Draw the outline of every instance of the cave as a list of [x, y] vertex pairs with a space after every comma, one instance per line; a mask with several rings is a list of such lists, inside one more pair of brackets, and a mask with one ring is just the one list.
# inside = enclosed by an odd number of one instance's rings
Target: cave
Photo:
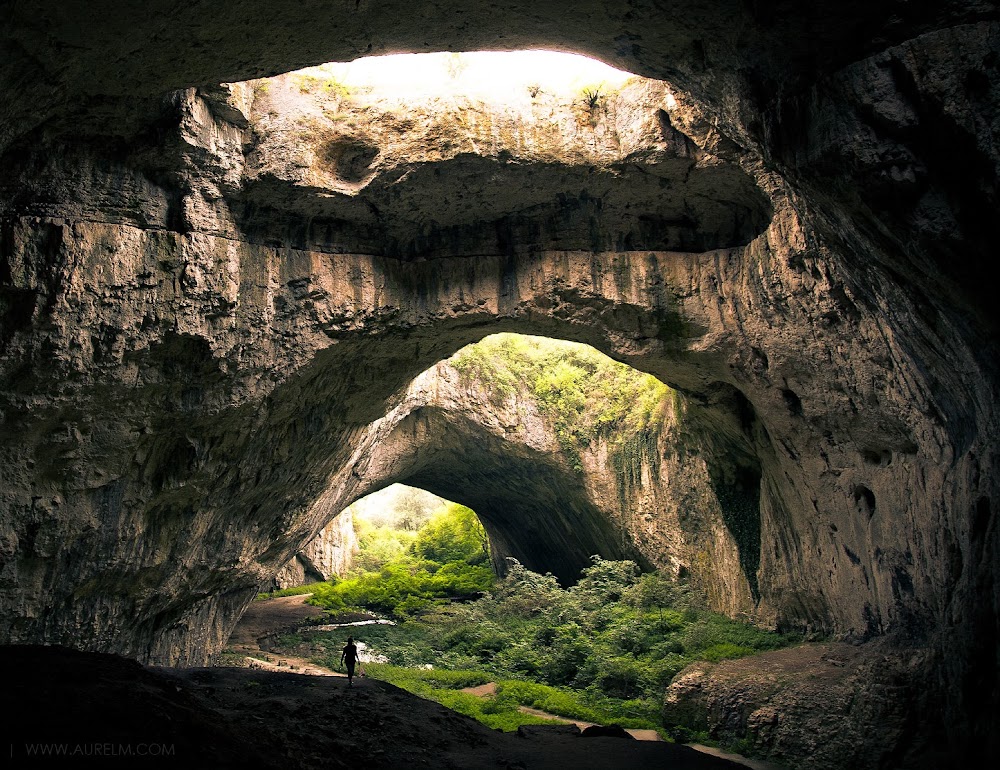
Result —
[[[998, 657], [998, 321], [990, 285], [997, 192], [998, 16], [994, 3], [962, 0], [925, 7], [888, 0], [804, 4], [776, 0], [669, 3], [618, 0], [401, 3], [244, 2], [237, 5], [44, 1], [10, 6], [0, 39], [0, 511], [0, 644], [63, 647], [163, 666], [204, 666], [222, 646], [258, 589], [348, 503], [397, 480], [449, 490], [461, 446], [492, 444], [490, 467], [476, 469], [485, 521], [502, 476], [527, 476], [539, 458], [420, 388], [421, 377], [464, 346], [500, 331], [580, 341], [669, 385], [685, 412], [678, 464], [696, 455], [720, 518], [718, 558], [698, 575], [719, 608], [770, 626], [808, 630], [875, 651], [890, 679], [859, 680], [854, 702], [872, 704], [868, 722], [899, 714], [902, 730], [856, 755], [828, 756], [810, 766], [931, 767], [1000, 756]], [[637, 77], [627, 85], [560, 106], [533, 94], [570, 132], [553, 145], [525, 121], [479, 104], [478, 122], [444, 119], [419, 98], [394, 111], [356, 105], [299, 71], [380, 54], [539, 50], [584, 54]], [[578, 524], [544, 549], [554, 568], [567, 573], [605, 533], [607, 509], [580, 507]], [[619, 553], [692, 568], [667, 537], [640, 537], [643, 520], [614, 519]], [[417, 454], [413, 437], [447, 424], [461, 440]], [[530, 543], [493, 525], [496, 540], [529, 555]]]
[[[678, 392], [579, 343], [527, 335], [504, 333], [490, 335], [432, 366], [411, 381], [395, 407], [376, 423], [356, 453], [359, 461], [351, 470], [360, 497], [324, 525], [323, 547], [342, 548], [344, 518], [358, 504], [365, 511], [384, 495], [392, 506], [392, 485], [419, 489], [441, 501], [453, 501], [473, 509], [488, 534], [494, 571], [503, 576], [510, 557], [538, 574], [552, 573], [564, 587], [573, 584], [594, 558], [634, 561], [640, 569], [687, 574], [717, 610], [733, 615], [758, 616], [767, 623], [775, 622], [756, 594], [756, 573], [760, 558], [759, 475], [735, 461], [734, 441], [703, 447], [687, 417], [693, 410]], [[501, 355], [528, 358], [532, 353], [546, 363], [581, 359], [594, 370], [579, 368], [588, 402], [601, 402], [600, 378], [623, 377], [619, 390], [632, 401], [644, 400], [652, 408], [642, 424], [629, 424], [630, 410], [605, 407], [601, 416], [574, 410], [582, 437], [568, 441], [520, 377], [534, 378], [522, 370], [515, 375]], [[348, 500], [337, 486], [320, 500]], [[323, 502], [315, 508], [326, 515], [339, 509], [338, 504]], [[304, 563], [315, 559], [301, 552], [295, 558]]]

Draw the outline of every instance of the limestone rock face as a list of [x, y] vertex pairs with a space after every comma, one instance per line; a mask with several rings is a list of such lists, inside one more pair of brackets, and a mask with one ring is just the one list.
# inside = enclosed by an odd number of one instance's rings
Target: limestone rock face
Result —
[[255, 82], [244, 184], [233, 206], [244, 238], [277, 239], [314, 250], [381, 254], [407, 259], [548, 249], [639, 249], [700, 251], [746, 243], [762, 230], [771, 214], [766, 198], [742, 169], [700, 149], [672, 126], [667, 109], [673, 99], [663, 82], [634, 77], [620, 88], [567, 94], [523, 89], [496, 97], [380, 95], [377, 90], [348, 89], [318, 68]]
[[[921, 714], [939, 714], [957, 748], [982, 745], [999, 754], [1000, 691], [995, 677], [1000, 587], [997, 308], [989, 281], [997, 206], [998, 26], [995, 3], [362, 2], [344, 11], [309, 1], [208, 5], [101, 1], [12, 5], [0, 33], [0, 641], [62, 643], [151, 661], [197, 663], [219, 648], [256, 590], [354, 498], [400, 476], [370, 451], [406, 399], [412, 379], [462, 346], [496, 330], [544, 334], [590, 343], [680, 389], [690, 441], [707, 473], [725, 528], [734, 538], [756, 617], [848, 638], [907, 637], [935, 650], [914, 676], [934, 695]], [[445, 154], [414, 171], [445, 180], [422, 202], [415, 186], [376, 174], [369, 194], [346, 195], [337, 186], [364, 185], [370, 172], [393, 172], [382, 142], [403, 141], [401, 133], [330, 134], [310, 152], [334, 171], [314, 177], [322, 163], [282, 167], [266, 150], [282, 146], [243, 86], [219, 86], [328, 61], [396, 50], [557, 47], [591, 53], [647, 77], [664, 78], [677, 104], [635, 132], [647, 167], [666, 163], [719, 182], [720, 197], [705, 189], [698, 226], [669, 227], [675, 203], [650, 191], [639, 172], [620, 170], [651, 211], [648, 235], [624, 217], [620, 226], [580, 196], [565, 210], [552, 174], [532, 194], [552, 189], [540, 221], [474, 186], [481, 169], [520, 184], [528, 170], [516, 142]], [[392, 229], [408, 208], [381, 222], [351, 202], [407, 195], [422, 232]], [[651, 554], [673, 547], [661, 528], [636, 520], [632, 547]], [[468, 191], [477, 211], [462, 213], [444, 192]], [[609, 189], [599, 197], [622, 210], [634, 192]], [[410, 463], [412, 477], [438, 478], [448, 473]], [[560, 160], [572, 180], [585, 170], [575, 157]], [[617, 160], [593, 172], [611, 184]], [[604, 525], [587, 519], [580, 525], [594, 539]], [[418, 411], [398, 421], [418, 431]]]
[[[924, 742], [915, 736], [907, 719], [909, 709], [903, 704], [918, 702], [925, 697], [911, 675], [927, 665], [927, 649], [894, 650], [879, 642], [862, 647], [832, 642], [763, 653], [750, 659], [691, 665], [677, 675], [665, 694], [664, 716], [667, 723], [706, 732], [714, 739], [725, 742], [744, 741], [756, 756], [805, 770], [823, 770], [847, 767], [866, 768], [920, 766], [919, 752], [926, 751]], [[926, 761], [947, 764], [952, 760], [944, 757], [927, 757]]]
[[336, 517], [299, 551], [295, 555], [293, 559], [280, 568], [272, 579], [271, 585], [266, 591], [304, 585], [309, 583], [328, 580], [332, 577], [344, 577], [350, 569], [354, 555], [359, 547], [351, 514], [345, 511]]

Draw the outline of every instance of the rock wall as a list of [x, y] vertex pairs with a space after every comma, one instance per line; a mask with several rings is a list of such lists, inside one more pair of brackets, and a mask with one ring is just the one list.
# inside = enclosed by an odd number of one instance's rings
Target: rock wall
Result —
[[[822, 319], [787, 338], [759, 321], [732, 322], [764, 287], [746, 254], [556, 254], [477, 261], [477, 276], [459, 259], [405, 265], [386, 260], [281, 251], [198, 235], [176, 236], [116, 226], [21, 223], [32, 239], [18, 234], [15, 264], [32, 265], [40, 252], [66, 259], [53, 299], [50, 284], [28, 283], [46, 332], [21, 331], [8, 349], [8, 361], [34, 361], [19, 380], [30, 392], [9, 391], [6, 471], [24, 485], [6, 484], [10, 552], [42, 557], [18, 560], [11, 596], [43, 608], [63, 590], [71, 590], [66, 638], [84, 639], [93, 615], [79, 586], [102, 587], [101, 572], [151, 572], [160, 584], [147, 595], [157, 607], [169, 597], [186, 603], [186, 592], [163, 590], [170, 580], [188, 580], [191, 564], [218, 564], [220, 583], [258, 583], [365, 490], [354, 467], [367, 462], [369, 429], [418, 371], [489, 330], [520, 330], [586, 340], [675, 384], [687, 397], [704, 442], [716, 454], [721, 483], [733, 486], [738, 467], [759, 467], [760, 531], [759, 592], [778, 621], [864, 637], [902, 620], [932, 618], [951, 532], [939, 519], [957, 474], [971, 461], [972, 449], [951, 470], [937, 458], [948, 441], [942, 424], [906, 410], [910, 402], [889, 387], [893, 372], [913, 371], [900, 364], [877, 380], [873, 361], [901, 359], [885, 342], [888, 325], [853, 323], [851, 339]], [[179, 276], [229, 273], [225, 286], [243, 287], [223, 314], [227, 295]], [[109, 248], [134, 255], [129, 278], [107, 275], [104, 257]], [[764, 259], [786, 248], [787, 223], [778, 217], [772, 227], [781, 244], [754, 243], [751, 254]], [[62, 560], [81, 572], [71, 588], [54, 566]], [[794, 273], [827, 303], [827, 282]], [[845, 393], [826, 390], [834, 371]], [[782, 293], [783, 311], [795, 314], [794, 302]], [[719, 287], [747, 285], [724, 299]], [[794, 341], [805, 332], [813, 337], [805, 349]], [[263, 278], [243, 280], [244, 264]], [[107, 527], [109, 512], [121, 523]]]
[[[71, 644], [161, 662], [200, 662], [219, 647], [256, 588], [367, 486], [365, 444], [417, 374], [485, 333], [509, 329], [588, 342], [680, 389], [709, 475], [730, 510], [755, 509], [759, 517], [759, 557], [740, 556], [757, 609], [784, 625], [807, 626], [856, 640], [882, 634], [926, 641], [935, 655], [917, 674], [956, 746], [997, 748], [998, 495], [996, 309], [988, 294], [997, 175], [997, 13], [994, 3], [956, 0], [922, 10], [892, 2], [683, 4], [587, 2], [574, 6], [510, 0], [492, 5], [439, 3], [408, 25], [409, 4], [362, 2], [341, 15], [308, 0], [280, 9], [254, 1], [208, 18], [202, 4], [145, 4], [138, 9], [66, 2], [14, 6], [1, 33], [0, 183], [0, 640]], [[619, 247], [565, 251], [550, 243], [409, 262], [381, 254], [327, 253], [312, 239], [243, 236], [246, 118], [214, 85], [369, 52], [548, 44], [588, 52], [669, 83], [677, 102], [669, 125], [703, 153], [742, 171], [766, 198], [769, 218], [747, 241], [701, 253]]]
[[339, 514], [322, 529], [316, 537], [306, 543], [303, 548], [296, 553], [293, 559], [281, 567], [273, 577], [270, 586], [264, 586], [262, 590], [273, 590], [304, 585], [346, 575], [351, 568], [353, 557], [358, 549], [358, 542], [354, 528], [353, 518], [349, 511]]
[[725, 514], [713, 488], [707, 461], [683, 430], [682, 402], [671, 402], [656, 426], [655, 447], [638, 455], [623, 474], [605, 440], [595, 440], [581, 452], [581, 467], [576, 469], [561, 448], [553, 421], [544, 415], [529, 392], [522, 390], [500, 399], [489, 385], [463, 376], [448, 363], [439, 363], [412, 381], [401, 402], [366, 435], [363, 460], [350, 472], [361, 479], [362, 489], [397, 482], [415, 486], [474, 508], [489, 533], [494, 564], [502, 572], [506, 557], [512, 555], [533, 571], [550, 571], [566, 583], [574, 581], [593, 555], [633, 560], [676, 576], [690, 577], [717, 610], [770, 623], [774, 619], [758, 613], [742, 566], [739, 546], [725, 520]]

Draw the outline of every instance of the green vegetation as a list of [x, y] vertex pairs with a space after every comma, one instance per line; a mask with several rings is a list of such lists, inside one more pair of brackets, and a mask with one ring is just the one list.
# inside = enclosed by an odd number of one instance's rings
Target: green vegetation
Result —
[[[511, 559], [509, 573], [478, 601], [437, 608], [398, 626], [382, 626], [365, 631], [365, 640], [393, 665], [489, 671], [498, 678], [522, 679], [588, 693], [593, 704], [604, 699], [627, 701], [648, 699], [656, 704], [668, 682], [684, 667], [697, 660], [716, 661], [789, 645], [798, 639], [762, 630], [701, 608], [688, 589], [655, 573], [641, 575], [633, 561], [607, 561], [597, 557], [575, 586], [562, 588], [553, 576], [535, 574]], [[650, 705], [639, 710], [653, 714], [659, 706]]]
[[309, 603], [336, 612], [364, 609], [402, 618], [452, 599], [466, 599], [478, 596], [492, 585], [493, 573], [489, 563], [488, 539], [474, 512], [465, 506], [447, 503], [415, 531], [395, 528], [390, 525], [374, 526], [359, 517], [361, 552], [357, 561], [362, 567], [346, 578], [312, 585]]
[[[506, 731], [538, 719], [518, 710], [522, 705], [567, 718], [634, 728], [658, 729], [667, 736], [659, 717], [663, 691], [677, 673], [691, 663], [741, 657], [799, 642], [799, 637], [768, 632], [703, 609], [700, 599], [685, 585], [655, 573], [641, 574], [633, 561], [608, 561], [595, 556], [576, 585], [563, 589], [552, 575], [533, 573], [511, 558], [508, 575], [474, 602], [426, 602], [417, 607], [397, 595], [385, 604], [396, 606], [400, 624], [366, 626], [359, 636], [386, 664], [367, 664], [366, 672]], [[335, 668], [342, 639], [317, 635], [308, 640], [316, 663]], [[442, 516], [436, 529], [421, 528], [425, 541], [453, 556], [444, 525], [450, 521]], [[459, 690], [491, 682], [497, 683], [496, 695], [482, 697]], [[384, 600], [376, 584], [364, 584], [368, 606], [376, 606]], [[394, 565], [385, 570], [390, 585], [403, 585]], [[300, 646], [307, 641], [301, 636], [283, 639], [283, 646]], [[458, 552], [471, 553], [473, 541], [467, 537]]]
[[582, 99], [588, 110], [592, 111], [596, 110], [600, 102], [602, 95], [602, 84], [588, 86], [581, 89]]
[[319, 93], [331, 97], [346, 98], [350, 96], [350, 88], [327, 74], [320, 76], [299, 72], [292, 75], [292, 79], [302, 93]]
[[579, 98], [575, 103], [578, 111], [578, 115], [584, 122], [592, 127], [596, 127], [600, 112], [607, 111], [608, 99], [617, 94], [619, 89], [612, 88], [606, 82], [599, 82], [582, 85], [578, 90]]
[[418, 531], [434, 514], [448, 505], [447, 501], [423, 490], [395, 484], [354, 503], [344, 513], [350, 512], [359, 543], [359, 551], [354, 561], [354, 567], [361, 572], [378, 572], [386, 565], [403, 560], [413, 547]]
[[365, 572], [379, 572], [384, 566], [397, 561], [405, 560], [416, 538], [416, 530], [400, 529], [389, 526], [375, 526], [364, 520], [355, 520], [355, 529], [359, 543], [359, 551], [354, 561], [354, 567]]
[[369, 664], [365, 666], [368, 675], [381, 679], [422, 697], [430, 699], [467, 716], [471, 717], [491, 728], [509, 732], [524, 724], [552, 724], [551, 720], [518, 711], [519, 702], [509, 696], [503, 697], [499, 691], [496, 696], [484, 697], [469, 692], [461, 692], [461, 688], [477, 686], [493, 680], [487, 672], [477, 671], [453, 671], [417, 670], [382, 664]]
[[285, 596], [299, 595], [312, 593], [315, 588], [315, 584], [306, 584], [308, 585], [296, 586], [277, 590], [269, 592], [264, 592], [258, 593], [257, 598], [259, 600], [267, 599]]
[[[654, 716], [614, 704], [593, 705], [580, 693], [520, 679], [500, 679], [486, 670], [434, 670], [406, 668], [384, 664], [368, 664], [365, 669], [369, 675], [387, 681], [422, 697], [431, 699], [481, 722], [492, 728], [511, 731], [524, 724], [552, 724], [554, 720], [521, 711], [522, 706], [573, 719], [600, 724], [613, 724], [643, 729], [657, 729], [657, 721]], [[461, 691], [462, 688], [475, 687], [492, 681], [496, 686], [495, 694], [483, 696]]]
[[478, 382], [489, 391], [495, 400], [502, 401], [525, 389], [552, 422], [563, 453], [575, 469], [582, 472], [581, 451], [598, 438], [609, 442], [616, 467], [634, 474], [637, 462], [656, 445], [671, 390], [653, 376], [639, 372], [624, 364], [614, 361], [586, 345], [515, 334], [496, 334], [461, 350], [449, 361], [468, 382]]

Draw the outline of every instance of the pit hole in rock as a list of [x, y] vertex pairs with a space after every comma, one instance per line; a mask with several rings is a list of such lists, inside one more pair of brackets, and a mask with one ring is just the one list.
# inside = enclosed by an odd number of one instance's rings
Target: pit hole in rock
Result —
[[892, 451], [885, 449], [866, 449], [862, 451], [862, 456], [866, 464], [879, 467], [888, 467], [892, 461]]
[[876, 510], [876, 499], [873, 491], [864, 485], [855, 485], [853, 492], [854, 502], [857, 510], [865, 514], [870, 518], [873, 516]]
[[321, 158], [327, 165], [330, 172], [337, 177], [348, 182], [360, 182], [368, 175], [372, 162], [378, 157], [379, 149], [361, 141], [344, 140], [340, 141], [334, 140], [323, 147], [320, 152]]
[[978, 562], [982, 557], [987, 541], [987, 535], [993, 516], [990, 497], [982, 496], [977, 501], [973, 512], [970, 539], [973, 549], [974, 559]]
[[803, 416], [803, 406], [800, 397], [793, 391], [789, 389], [783, 389], [781, 392], [790, 413], [795, 416]]
[[[681, 441], [677, 395], [662, 382], [579, 343], [515, 334], [496, 334], [463, 349], [423, 373], [411, 383], [400, 408], [391, 413], [370, 453], [372, 466], [392, 468], [388, 475], [371, 480], [378, 486], [397, 481], [464, 504], [477, 512], [489, 536], [495, 572], [505, 574], [509, 556], [540, 574], [551, 573], [565, 586], [573, 583], [595, 554], [608, 559], [631, 559], [644, 568], [652, 566], [624, 523], [633, 506], [650, 494], [662, 471], [661, 444]], [[705, 471], [694, 484], [709, 485]], [[598, 484], [608, 492], [599, 494], [591, 487]]]

